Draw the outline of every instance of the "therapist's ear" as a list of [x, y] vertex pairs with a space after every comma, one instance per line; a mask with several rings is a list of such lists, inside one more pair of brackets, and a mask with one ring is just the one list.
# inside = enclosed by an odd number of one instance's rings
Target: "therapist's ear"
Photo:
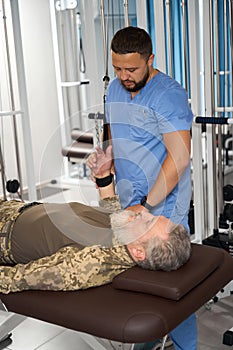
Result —
[[154, 61], [154, 54], [151, 54], [147, 62], [148, 62], [149, 66], [152, 66]]
[[141, 261], [145, 260], [146, 256], [146, 253], [144, 248], [140, 245], [129, 244], [128, 247], [128, 249], [132, 258], [133, 258], [133, 260], [137, 261]]

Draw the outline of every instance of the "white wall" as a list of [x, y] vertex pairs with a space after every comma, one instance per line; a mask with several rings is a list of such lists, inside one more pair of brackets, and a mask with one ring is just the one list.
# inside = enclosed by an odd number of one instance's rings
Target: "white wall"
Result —
[[61, 175], [61, 167], [62, 163], [60, 133], [58, 132], [59, 124], [58, 105], [57, 98], [53, 51], [50, 19], [49, 4], [48, 0], [25, 0], [19, 2], [21, 26], [25, 65], [29, 109], [33, 149], [35, 172], [36, 182], [41, 182], [52, 179], [56, 176]]
[[[34, 168], [36, 184], [50, 180], [57, 176], [61, 175], [63, 171], [63, 159], [61, 155], [61, 144], [59, 126], [59, 120], [57, 95], [52, 41], [50, 19], [49, 4], [49, 0], [25, 0], [19, 2], [19, 8], [22, 38], [27, 90], [29, 113], [31, 128], [33, 154], [34, 164], [29, 165]], [[6, 175], [6, 179], [18, 178], [14, 145], [14, 137], [12, 129], [12, 121], [10, 117], [5, 117], [1, 119], [1, 137], [3, 145]], [[7, 68], [6, 61], [6, 56], [3, 60], [5, 45], [1, 41], [1, 55], [2, 63], [0, 69], [0, 110], [10, 110], [9, 97], [9, 93], [7, 85], [7, 77], [5, 72]], [[7, 15], [8, 38], [9, 40], [15, 103], [16, 110], [21, 108], [18, 100], [17, 81], [13, 40], [9, 2], [6, 7]], [[22, 125], [22, 116], [17, 116], [17, 128], [19, 136], [20, 160], [23, 187], [27, 187], [28, 181], [26, 172], [24, 147]], [[3, 39], [3, 26], [1, 23], [1, 36]]]

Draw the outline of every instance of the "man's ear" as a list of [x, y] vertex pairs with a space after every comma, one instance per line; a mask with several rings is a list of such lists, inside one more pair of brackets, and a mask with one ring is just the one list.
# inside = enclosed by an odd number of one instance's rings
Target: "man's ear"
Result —
[[132, 258], [136, 261], [141, 261], [145, 260], [146, 256], [145, 249], [140, 245], [130, 245], [132, 246], [128, 246], [128, 249]]
[[148, 60], [149, 65], [152, 66], [154, 61], [154, 54], [151, 54]]

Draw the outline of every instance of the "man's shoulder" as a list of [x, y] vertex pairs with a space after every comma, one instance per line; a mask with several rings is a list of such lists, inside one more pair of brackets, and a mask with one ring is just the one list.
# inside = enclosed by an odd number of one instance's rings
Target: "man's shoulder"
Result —
[[107, 101], [110, 102], [117, 102], [126, 96], [127, 94], [126, 90], [123, 88], [118, 78], [114, 78], [110, 83], [108, 88], [107, 95]]
[[184, 90], [184, 89], [180, 83], [172, 77], [167, 74], [160, 71], [159, 72], [155, 77], [155, 83], [161, 85], [160, 88], [163, 87], [165, 89], [180, 89]]

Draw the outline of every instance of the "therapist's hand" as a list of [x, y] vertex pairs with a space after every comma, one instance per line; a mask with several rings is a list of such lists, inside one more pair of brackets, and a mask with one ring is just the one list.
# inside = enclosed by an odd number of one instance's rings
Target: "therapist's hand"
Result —
[[139, 213], [145, 211], [149, 212], [148, 209], [147, 209], [143, 206], [140, 204], [135, 204], [137, 205], [130, 206], [125, 209], [125, 210], [129, 210], [135, 212], [135, 213]]

